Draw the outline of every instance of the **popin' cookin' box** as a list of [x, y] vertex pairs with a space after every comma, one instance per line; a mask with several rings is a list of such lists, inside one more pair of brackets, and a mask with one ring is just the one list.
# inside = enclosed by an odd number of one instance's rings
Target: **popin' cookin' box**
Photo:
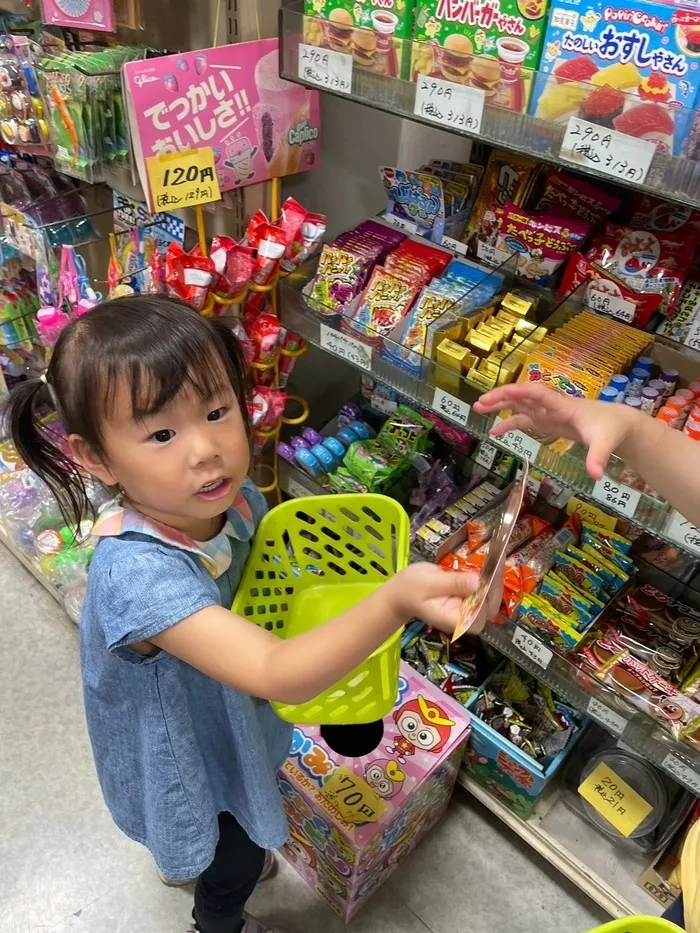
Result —
[[531, 112], [547, 121], [566, 122], [573, 115], [638, 138], [654, 141], [661, 151], [679, 154], [689, 129], [690, 109], [695, 106], [700, 84], [700, 8], [686, 5], [635, 0], [630, 3], [612, 0], [553, 0], [540, 66], [540, 72], [532, 95]]
[[489, 104], [521, 112], [527, 109], [532, 79], [532, 70], [538, 68], [549, 0], [417, 0], [412, 65], [413, 81], [420, 75], [430, 76], [483, 89]]
[[305, 43], [352, 55], [354, 65], [375, 73], [397, 77], [407, 77], [411, 38], [413, 27], [413, 0], [305, 0]]

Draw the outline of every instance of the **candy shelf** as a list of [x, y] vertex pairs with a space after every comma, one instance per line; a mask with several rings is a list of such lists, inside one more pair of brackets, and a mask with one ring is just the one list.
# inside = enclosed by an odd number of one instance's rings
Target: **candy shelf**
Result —
[[[629, 705], [611, 688], [581, 671], [566, 656], [558, 654], [527, 630], [522, 649], [512, 641], [519, 628], [504, 617], [500, 617], [498, 623], [489, 623], [482, 633], [482, 638], [504, 655], [548, 685], [574, 707], [585, 713], [641, 756], [652, 762], [694, 793], [700, 795], [700, 751], [685, 742], [680, 744], [649, 715]], [[313, 480], [289, 464], [281, 461], [279, 473], [280, 488], [292, 498], [322, 494], [326, 491]]]
[[615, 846], [569, 809], [561, 798], [556, 784], [543, 795], [530, 819], [526, 821], [517, 816], [470, 777], [466, 769], [462, 769], [457, 780], [464, 788], [530, 846], [613, 917], [622, 918], [631, 915], [661, 915], [663, 907], [635, 883], [644, 869], [644, 862], [619, 847]]
[[[394, 389], [479, 438], [486, 438], [495, 419], [478, 415], [471, 406], [481, 393], [463, 381], [455, 386], [455, 374], [431, 360], [418, 361], [414, 369], [418, 375], [400, 368], [381, 356], [368, 345], [349, 337], [341, 315], [324, 313], [310, 301], [304, 289], [314, 267], [308, 263], [299, 273], [284, 280], [280, 289], [280, 317], [284, 327], [303, 336], [306, 340]], [[585, 498], [604, 502], [606, 508], [654, 535], [676, 545], [694, 556], [700, 553], [697, 547], [684, 541], [673, 531], [675, 514], [663, 503], [648, 495], [633, 493], [632, 508], [616, 507], [614, 501], [605, 501], [606, 492], [594, 483], [585, 470], [585, 450], [576, 446], [561, 453], [559, 441], [551, 438], [530, 438], [518, 432], [491, 442], [496, 446], [529, 460], [532, 465]], [[624, 491], [619, 482], [624, 473], [624, 463], [613, 456], [606, 477]], [[583, 306], [573, 296], [562, 304], [555, 314], [574, 313]]]
[[[300, 4], [296, 2], [280, 10], [280, 70], [282, 77], [391, 114], [472, 138], [530, 156], [539, 160], [572, 168], [590, 175], [611, 179], [611, 175], [582, 165], [577, 156], [576, 161], [561, 155], [567, 125], [562, 122], [551, 122], [526, 114], [490, 105], [484, 105], [477, 132], [471, 132], [447, 122], [424, 118], [416, 114], [416, 83], [378, 74], [352, 66], [352, 56], [340, 56], [347, 60], [352, 74], [332, 74], [328, 86], [300, 78], [300, 44], [304, 43], [306, 21], [314, 22], [312, 18], [304, 16]], [[700, 163], [657, 151], [653, 156], [643, 185], [628, 180], [617, 171], [613, 177], [617, 182], [654, 193], [665, 198], [700, 207]], [[684, 107], [673, 108], [673, 119], [692, 125], [694, 113]], [[633, 155], [636, 142], [641, 150], [646, 142], [620, 134], [621, 140], [613, 140], [612, 146], [628, 145]], [[543, 73], [533, 72], [531, 76], [535, 87], [550, 77]], [[620, 152], [616, 149], [616, 167], [621, 163]], [[588, 85], [581, 95], [586, 96]], [[334, 90], [337, 86], [348, 90]]]
[[7, 549], [35, 578], [54, 599], [63, 607], [63, 600], [59, 591], [44, 575], [41, 571], [37, 562], [30, 559], [19, 550], [13, 543], [0, 522], [0, 541]]

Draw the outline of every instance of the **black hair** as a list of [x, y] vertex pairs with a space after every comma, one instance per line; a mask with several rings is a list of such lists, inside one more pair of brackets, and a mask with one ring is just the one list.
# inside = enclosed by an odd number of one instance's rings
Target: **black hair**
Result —
[[59, 336], [45, 376], [20, 383], [10, 397], [9, 417], [13, 442], [23, 460], [51, 489], [68, 524], [79, 525], [82, 519], [93, 514], [80, 467], [56, 445], [50, 431], [40, 419], [41, 402], [49, 401], [56, 410], [68, 434], [79, 434], [99, 456], [105, 455], [102, 427], [113, 408], [118, 381], [123, 379], [130, 388], [133, 418], [138, 419], [158, 412], [185, 386], [191, 386], [202, 401], [211, 399], [221, 390], [222, 368], [237, 398], [246, 429], [250, 430], [246, 400], [249, 392], [249, 371], [240, 343], [230, 329], [215, 319], [203, 318], [186, 302], [162, 296], [134, 296], [107, 301], [71, 322]]

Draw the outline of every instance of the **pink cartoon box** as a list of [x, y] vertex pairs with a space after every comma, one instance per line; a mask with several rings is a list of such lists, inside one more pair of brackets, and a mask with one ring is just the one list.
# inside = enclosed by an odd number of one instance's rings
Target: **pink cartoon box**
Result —
[[283, 852], [289, 862], [347, 923], [440, 817], [452, 793], [470, 729], [469, 716], [465, 709], [402, 663], [398, 697], [394, 710], [383, 721], [362, 727], [295, 727], [291, 752], [278, 778], [292, 834]]

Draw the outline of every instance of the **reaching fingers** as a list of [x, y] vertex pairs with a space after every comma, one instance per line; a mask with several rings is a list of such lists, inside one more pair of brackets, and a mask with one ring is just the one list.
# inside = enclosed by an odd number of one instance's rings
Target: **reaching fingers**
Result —
[[500, 422], [489, 431], [491, 437], [499, 437], [513, 430], [520, 430], [527, 431], [534, 430], [533, 420], [529, 414], [522, 413], [514, 415]]
[[617, 443], [617, 438], [611, 438], [604, 435], [600, 437], [594, 436], [591, 440], [586, 460], [586, 468], [589, 474], [593, 479], [598, 480], [602, 478], [611, 455]]
[[547, 405], [552, 403], [552, 390], [540, 385], [520, 383], [512, 385], [503, 386], [487, 392], [474, 403], [474, 407], [480, 414], [486, 414], [504, 408], [513, 407], [519, 409], [528, 404]]

